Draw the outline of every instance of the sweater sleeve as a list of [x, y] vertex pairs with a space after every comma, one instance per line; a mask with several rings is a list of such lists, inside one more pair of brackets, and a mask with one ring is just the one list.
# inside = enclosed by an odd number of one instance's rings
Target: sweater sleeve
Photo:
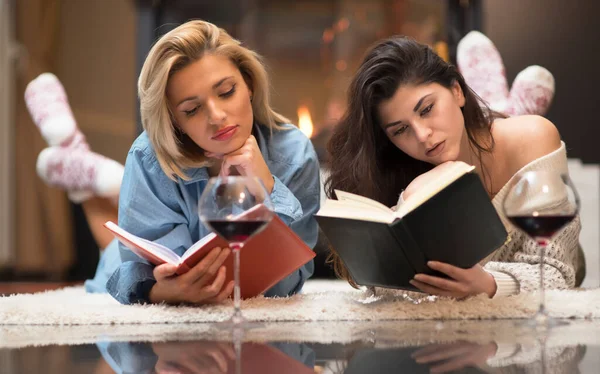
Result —
[[514, 295], [519, 293], [519, 281], [514, 277], [508, 273], [503, 272], [499, 271], [490, 270], [488, 267], [484, 269], [493, 276], [497, 286], [496, 291], [493, 298], [497, 297]]

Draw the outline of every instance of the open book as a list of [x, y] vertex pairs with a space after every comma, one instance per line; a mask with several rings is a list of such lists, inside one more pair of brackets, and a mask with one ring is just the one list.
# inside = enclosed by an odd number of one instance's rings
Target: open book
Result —
[[401, 218], [415, 209], [420, 205], [429, 199], [465, 174], [473, 171], [476, 167], [460, 162], [450, 164], [436, 178], [425, 185], [419, 190], [412, 195], [394, 210], [374, 200], [358, 195], [338, 190], [335, 191], [337, 200], [327, 199], [318, 213], [319, 216], [340, 217], [378, 222], [392, 223], [394, 221]]
[[[242, 298], [250, 298], [261, 294], [314, 258], [315, 254], [279, 217], [275, 215], [265, 229], [249, 239], [240, 252], [240, 285]], [[155, 265], [169, 263], [178, 266], [177, 274], [183, 274], [188, 271], [205, 257], [213, 248], [218, 247], [224, 248], [228, 246], [225, 240], [213, 233], [206, 236], [187, 249], [183, 256], [179, 256], [169, 248], [134, 235], [121, 228], [109, 220], [104, 225], [118, 240], [135, 253]], [[226, 272], [226, 283], [233, 280], [233, 253], [225, 260]]]
[[463, 163], [453, 163], [434, 179], [430, 180], [395, 210], [371, 199], [342, 191], [336, 191], [337, 200], [326, 200], [316, 216], [319, 225], [346, 266], [354, 281], [361, 285], [375, 286], [416, 290], [409, 282], [416, 273], [437, 274], [425, 265], [429, 259], [444, 262], [463, 268], [470, 268], [485, 258], [506, 241], [507, 233], [482, 184], [473, 167]]

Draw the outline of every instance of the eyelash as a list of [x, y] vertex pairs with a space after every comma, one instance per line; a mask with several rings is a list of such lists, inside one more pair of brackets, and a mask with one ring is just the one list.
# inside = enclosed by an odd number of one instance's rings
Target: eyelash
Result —
[[225, 98], [227, 98], [231, 96], [235, 93], [236, 89], [236, 84], [233, 84], [231, 89], [228, 91], [218, 96]]
[[432, 109], [434, 105], [433, 103], [431, 104], [422, 110], [424, 111], [421, 112], [421, 116], [425, 116], [425, 115], [429, 114]]
[[[224, 98], [228, 98], [232, 96], [235, 93], [236, 89], [236, 84], [233, 84], [232, 88], [228, 91], [224, 93], [219, 95], [220, 97]], [[190, 117], [194, 115], [200, 107], [201, 106], [197, 106], [191, 110], [188, 111], [184, 111], [185, 115], [188, 117]]]
[[394, 130], [393, 136], [399, 135], [403, 133], [408, 127], [409, 126], [405, 125], [399, 128], [395, 131]]
[[184, 112], [187, 117], [191, 117], [192, 116], [196, 113], [199, 108], [199, 106], [196, 107], [189, 111], [184, 111]]
[[[422, 110], [420, 114], [423, 117], [429, 114], [433, 108], [434, 104], [431, 104]], [[393, 134], [393, 136], [399, 135], [403, 133], [408, 127], [409, 126], [405, 125], [396, 130]]]

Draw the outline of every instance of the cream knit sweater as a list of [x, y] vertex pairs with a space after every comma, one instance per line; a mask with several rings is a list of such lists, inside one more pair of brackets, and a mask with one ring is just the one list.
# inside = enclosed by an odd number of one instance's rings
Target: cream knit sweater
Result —
[[[514, 227], [507, 219], [502, 210], [502, 203], [508, 191], [508, 187], [514, 177], [497, 193], [492, 202], [509, 234], [510, 240], [485, 259], [482, 263], [485, 269], [494, 276], [497, 284], [496, 296], [516, 294], [522, 291], [532, 291], [539, 288], [539, 266], [540, 262], [539, 249], [535, 241]], [[548, 289], [562, 289], [574, 287], [576, 280], [576, 272], [585, 259], [579, 257], [579, 235], [582, 226], [578, 215], [572, 222], [555, 235], [547, 247], [544, 260], [544, 286]], [[565, 144], [561, 143], [560, 148], [525, 165], [517, 174], [527, 171], [540, 170], [547, 170], [568, 173]]]

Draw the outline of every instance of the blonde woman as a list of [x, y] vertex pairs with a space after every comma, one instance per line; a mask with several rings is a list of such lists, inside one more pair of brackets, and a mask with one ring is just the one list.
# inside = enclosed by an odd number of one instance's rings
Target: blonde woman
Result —
[[[318, 210], [320, 194], [319, 167], [315, 152], [309, 140], [284, 117], [270, 108], [268, 77], [258, 55], [242, 46], [222, 29], [204, 21], [191, 21], [176, 28], [159, 39], [148, 54], [139, 78], [138, 88], [144, 132], [135, 140], [128, 154], [120, 191], [118, 216], [119, 226], [134, 234], [169, 247], [180, 255], [193, 243], [210, 232], [199, 221], [196, 209], [198, 200], [209, 177], [236, 173], [260, 178], [270, 193], [275, 211], [311, 248], [317, 241], [317, 225], [312, 216]], [[168, 264], [153, 267], [116, 241], [112, 241], [105, 250], [94, 279], [85, 283], [89, 292], [108, 292], [121, 303], [184, 303], [201, 304], [222, 302], [232, 293], [233, 283], [225, 284], [225, 269], [223, 264], [230, 251], [226, 248], [214, 248], [205, 259], [184, 275], [176, 276], [174, 267]], [[298, 292], [314, 269], [311, 261], [266, 292], [266, 296], [285, 296]]]

